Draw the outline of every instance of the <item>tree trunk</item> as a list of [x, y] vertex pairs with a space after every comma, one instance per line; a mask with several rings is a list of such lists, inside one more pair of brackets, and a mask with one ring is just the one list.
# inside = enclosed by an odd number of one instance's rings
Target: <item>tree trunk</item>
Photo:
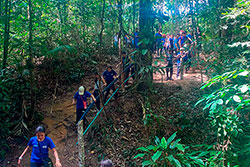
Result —
[[[139, 40], [142, 41], [146, 41], [140, 45], [139, 46], [142, 54], [144, 51], [144, 55], [140, 55], [139, 62], [140, 60], [140, 66], [147, 68], [151, 67], [152, 67], [152, 58], [153, 43], [154, 35], [152, 29], [153, 31], [154, 18], [152, 10], [152, 2], [149, 0], [140, 0], [139, 17]], [[153, 72], [152, 68], [148, 71], [150, 72], [144, 72], [146, 73], [142, 79], [142, 80], [147, 81], [142, 83], [144, 85], [139, 85], [146, 89], [150, 89], [151, 91], [152, 85], [153, 76]], [[145, 50], [147, 50], [147, 54], [145, 54]]]
[[78, 152], [79, 163], [79, 167], [84, 167], [85, 165], [85, 150], [84, 145], [85, 147], [84, 143], [83, 128], [83, 120], [81, 120], [80, 122], [79, 120], [78, 127], [78, 145], [79, 151], [78, 149], [79, 154]]
[[[121, 35], [123, 32], [122, 17], [122, 12], [123, 14], [122, 7], [122, 0], [117, 0], [118, 6], [118, 22], [119, 28], [118, 43], [118, 49], [121, 65], [119, 71], [120, 69], [120, 74], [123, 71], [122, 66], [122, 61], [121, 46]], [[121, 74], [121, 78], [122, 88], [124, 92], [124, 83], [123, 85], [124, 78], [124, 74]]]
[[11, 1], [7, 0], [5, 0], [5, 20], [4, 25], [5, 23], [4, 32], [4, 45], [3, 58], [3, 62], [2, 67], [3, 69], [6, 68], [7, 64], [8, 49], [9, 43], [9, 38], [10, 22], [10, 7]]
[[135, 0], [133, 0], [133, 31], [131, 32], [135, 32], [135, 28], [136, 30], [135, 25], [135, 16], [136, 18], [135, 13], [135, 4], [136, 6], [135, 2], [136, 4]]
[[32, 119], [35, 107], [35, 103], [34, 86], [34, 82], [33, 67], [34, 69], [33, 62], [33, 48], [32, 50], [33, 44], [33, 30], [32, 32], [33, 25], [32, 27], [33, 22], [32, 7], [32, 5], [31, 0], [29, 0], [28, 3], [28, 11], [29, 27], [29, 45], [28, 49], [29, 55], [27, 62], [27, 66], [30, 72], [30, 87], [31, 109], [31, 113], [29, 115], [29, 120], [31, 120]]
[[101, 21], [100, 19], [101, 25], [101, 30], [99, 35], [100, 45], [103, 45], [103, 38], [104, 24], [104, 20], [105, 8], [106, 0], [103, 0], [103, 3], [101, 15]]

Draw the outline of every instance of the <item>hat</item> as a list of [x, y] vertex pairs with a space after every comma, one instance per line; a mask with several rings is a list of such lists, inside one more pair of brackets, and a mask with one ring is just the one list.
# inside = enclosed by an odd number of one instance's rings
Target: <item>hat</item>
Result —
[[85, 90], [86, 89], [82, 86], [80, 86], [79, 89], [79, 95], [83, 95]]
[[39, 132], [45, 133], [46, 130], [44, 126], [41, 125], [37, 127], [35, 131], [35, 134]]

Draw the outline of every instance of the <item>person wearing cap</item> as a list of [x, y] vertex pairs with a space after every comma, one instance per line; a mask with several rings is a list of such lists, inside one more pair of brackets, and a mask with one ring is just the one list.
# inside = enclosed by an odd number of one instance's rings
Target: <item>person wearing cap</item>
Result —
[[[80, 86], [78, 92], [76, 92], [73, 99], [72, 104], [75, 104], [76, 102], [76, 123], [78, 123], [84, 112], [85, 111], [86, 111], [88, 105], [87, 102], [87, 98], [90, 97], [94, 100], [95, 103], [96, 101], [95, 97], [89, 92], [85, 90], [87, 89], [83, 86]], [[83, 126], [85, 126], [85, 124], [86, 118], [83, 118]]]
[[181, 69], [182, 58], [186, 55], [184, 55], [184, 51], [185, 49], [184, 48], [180, 48], [180, 51], [177, 55], [177, 76], [176, 76], [178, 79]]
[[23, 157], [30, 147], [32, 147], [32, 150], [30, 163], [30, 167], [53, 167], [53, 165], [52, 161], [49, 157], [48, 151], [49, 153], [49, 148], [53, 151], [56, 161], [55, 165], [57, 166], [55, 167], [60, 167], [62, 166], [56, 150], [55, 145], [51, 138], [47, 136], [46, 135], [46, 131], [44, 127], [43, 126], [39, 126], [36, 128], [35, 135], [35, 136], [30, 139], [27, 145], [27, 146], [21, 155], [18, 160], [18, 166], [22, 165], [21, 164], [21, 159], [22, 161]]
[[[110, 89], [112, 89], [114, 93], [115, 89], [116, 90], [114, 85], [115, 84], [109, 85], [111, 84], [116, 77], [117, 79], [117, 74], [112, 68], [112, 66], [109, 66], [106, 71], [103, 72], [102, 77], [103, 78], [105, 82], [104, 84], [108, 86], [110, 85], [110, 88], [109, 86], [107, 89], [104, 97], [104, 101], [105, 103], [110, 92]], [[117, 98], [117, 93], [113, 96], [116, 98]]]

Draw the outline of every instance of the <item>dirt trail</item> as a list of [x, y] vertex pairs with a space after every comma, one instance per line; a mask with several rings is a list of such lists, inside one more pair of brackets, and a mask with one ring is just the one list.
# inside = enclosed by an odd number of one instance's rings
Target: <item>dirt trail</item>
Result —
[[[61, 160], [63, 167], [67, 167], [78, 166], [78, 152], [76, 142], [77, 144], [77, 134], [75, 130], [76, 129], [75, 120], [76, 120], [75, 115], [76, 110], [75, 105], [71, 105], [72, 103], [72, 99], [80, 84], [72, 86], [72, 91], [69, 92], [61, 96], [58, 96], [57, 99], [51, 107], [51, 101], [44, 102], [40, 110], [44, 115], [44, 119], [41, 124], [44, 124], [46, 127], [47, 136], [51, 137], [55, 144]], [[7, 157], [1, 166], [6, 167], [17, 167], [17, 161], [18, 157], [22, 152], [26, 146], [27, 142], [26, 140], [18, 146], [13, 146], [13, 147], [10, 153], [8, 153]], [[27, 152], [22, 161], [22, 167], [28, 167], [30, 159], [31, 149]], [[88, 91], [91, 87], [91, 78], [86, 77], [81, 84], [84, 84]], [[50, 156], [54, 162], [54, 157], [51, 151]], [[90, 85], [86, 85], [87, 82]]]
[[[48, 136], [52, 138], [57, 148], [63, 167], [74, 167], [78, 166], [78, 149], [76, 144], [77, 140], [77, 134], [75, 130], [75, 106], [66, 107], [72, 103], [72, 98], [77, 90], [80, 84], [72, 86], [72, 90], [65, 94], [61, 96], [57, 97], [56, 101], [51, 107], [51, 102], [44, 102], [45, 105], [41, 108], [41, 112], [44, 113], [44, 120], [41, 122], [46, 125], [47, 131]], [[166, 75], [167, 74], [163, 75], [158, 72], [154, 73], [154, 82], [159, 83], [180, 84], [180, 82], [185, 82], [188, 88], [189, 81], [196, 81], [200, 82], [201, 77], [199, 73], [192, 73], [184, 74], [184, 81], [175, 78], [177, 69], [174, 65], [174, 72], [173, 77], [174, 81], [166, 81]], [[22, 152], [28, 142], [24, 142], [19, 146], [15, 146], [9, 154], [4, 162], [3, 167], [16, 167], [18, 157]], [[136, 125], [134, 118], [130, 116], [134, 111], [130, 113], [125, 114], [129, 115], [124, 118], [117, 113], [114, 113], [114, 119], [117, 119], [118, 124], [115, 131], [128, 125], [120, 123], [123, 118], [125, 123], [130, 122], [134, 123], [136, 127], [141, 125]], [[93, 167], [97, 165], [97, 157], [91, 149], [86, 149], [86, 156], [89, 164], [93, 164], [90, 166]], [[82, 84], [86, 86], [88, 90], [93, 87], [93, 78], [91, 76], [83, 78]], [[22, 163], [22, 167], [29, 167], [30, 154], [30, 150], [25, 156]], [[121, 102], [121, 104], [123, 111], [129, 108], [125, 102]], [[162, 67], [166, 66], [165, 62], [158, 61], [157, 66]], [[131, 135], [131, 127], [128, 126], [128, 132], [127, 134]], [[137, 131], [141, 131], [138, 129], [143, 129], [143, 126], [134, 131], [136, 135], [136, 133], [139, 135]], [[112, 146], [113, 153], [118, 148]], [[131, 96], [131, 100], [130, 104], [133, 104], [133, 99]], [[121, 140], [127, 139], [123, 135]], [[54, 157], [51, 153], [50, 157], [54, 160]], [[208, 77], [203, 76], [205, 81]], [[110, 103], [110, 107], [116, 108], [111, 104]], [[133, 143], [135, 147], [139, 144]], [[92, 117], [94, 113], [93, 113], [88, 116]], [[119, 157], [122, 155], [113, 155]], [[143, 137], [144, 133], [139, 136]], [[141, 119], [139, 115], [137, 119]], [[118, 144], [117, 147], [121, 147]], [[52, 112], [50, 112], [52, 107]], [[154, 59], [155, 62], [157, 59]], [[85, 84], [88, 83], [88, 85]], [[116, 139], [119, 140], [119, 138]]]
[[[166, 80], [167, 76], [166, 74], [162, 74], [159, 72], [158, 71], [154, 73], [153, 78], [155, 83], [171, 83], [173, 84], [177, 82], [181, 82], [194, 81], [201, 82], [201, 77], [200, 70], [198, 70], [195, 68], [193, 68], [191, 67], [187, 74], [184, 69], [184, 79], [182, 80], [180, 80], [180, 75], [178, 79], [176, 76], [177, 72], [177, 67], [175, 64], [173, 67], [173, 78], [172, 76], [173, 81], [168, 80], [168, 81]], [[154, 58], [153, 61], [153, 66], [158, 67], [166, 67], [166, 64], [167, 66], [165, 59], [167, 58], [164, 58], [164, 60], [158, 58]], [[206, 81], [208, 79], [206, 75], [203, 74], [203, 81]], [[166, 71], [165, 68], [164, 71]]]

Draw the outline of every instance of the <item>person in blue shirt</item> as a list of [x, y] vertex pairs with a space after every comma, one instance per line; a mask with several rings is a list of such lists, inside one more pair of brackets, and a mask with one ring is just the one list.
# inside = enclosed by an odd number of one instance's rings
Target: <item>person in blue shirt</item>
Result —
[[58, 154], [56, 150], [55, 145], [51, 138], [47, 136], [46, 137], [45, 129], [43, 126], [39, 126], [36, 128], [35, 135], [35, 136], [30, 139], [27, 145], [27, 146], [21, 155], [18, 160], [18, 164], [19, 166], [21, 165], [21, 161], [23, 158], [23, 157], [30, 147], [32, 147], [32, 150], [30, 163], [30, 167], [53, 167], [53, 164], [50, 158], [49, 157], [49, 150], [50, 148], [53, 152], [56, 160], [56, 167], [62, 167]]
[[186, 36], [186, 37], [188, 40], [189, 44], [192, 44], [193, 40], [192, 42], [192, 34], [190, 33], [189, 32]]
[[136, 49], [140, 47], [138, 45], [139, 41], [139, 35], [138, 28], [136, 28], [136, 31], [134, 33], [134, 44]]
[[[77, 124], [84, 113], [84, 110], [85, 112], [88, 106], [87, 101], [88, 96], [89, 97], [93, 97], [91, 98], [93, 99], [95, 103], [96, 101], [95, 97], [89, 92], [85, 90], [87, 89], [83, 86], [80, 86], [78, 92], [76, 92], [73, 98], [72, 104], [75, 104], [76, 102], [76, 122]], [[85, 124], [86, 118], [83, 118], [83, 125], [85, 128]]]
[[168, 49], [170, 54], [172, 54], [172, 52], [174, 48], [174, 38], [172, 37], [174, 37], [172, 33], [169, 37], [168, 42]]
[[177, 56], [177, 52], [180, 50], [179, 41], [178, 43], [179, 34], [177, 34], [174, 38], [174, 51]]
[[187, 33], [183, 32], [178, 39], [179, 44], [180, 48], [181, 46], [182, 48], [186, 40], [187, 39], [186, 34]]
[[[110, 92], [110, 88], [111, 89], [114, 91], [116, 90], [114, 84], [110, 85], [111, 84], [114, 79], [117, 78], [117, 73], [113, 70], [111, 66], [109, 66], [106, 71], [103, 72], [102, 76], [105, 82], [104, 84], [108, 86], [111, 85], [110, 86], [106, 91], [104, 98], [104, 101], [105, 103]], [[116, 98], [117, 98], [117, 93], [113, 96]]]
[[156, 48], [157, 56], [160, 57], [160, 54], [162, 46], [162, 35], [160, 30], [155, 34], [156, 44]]

